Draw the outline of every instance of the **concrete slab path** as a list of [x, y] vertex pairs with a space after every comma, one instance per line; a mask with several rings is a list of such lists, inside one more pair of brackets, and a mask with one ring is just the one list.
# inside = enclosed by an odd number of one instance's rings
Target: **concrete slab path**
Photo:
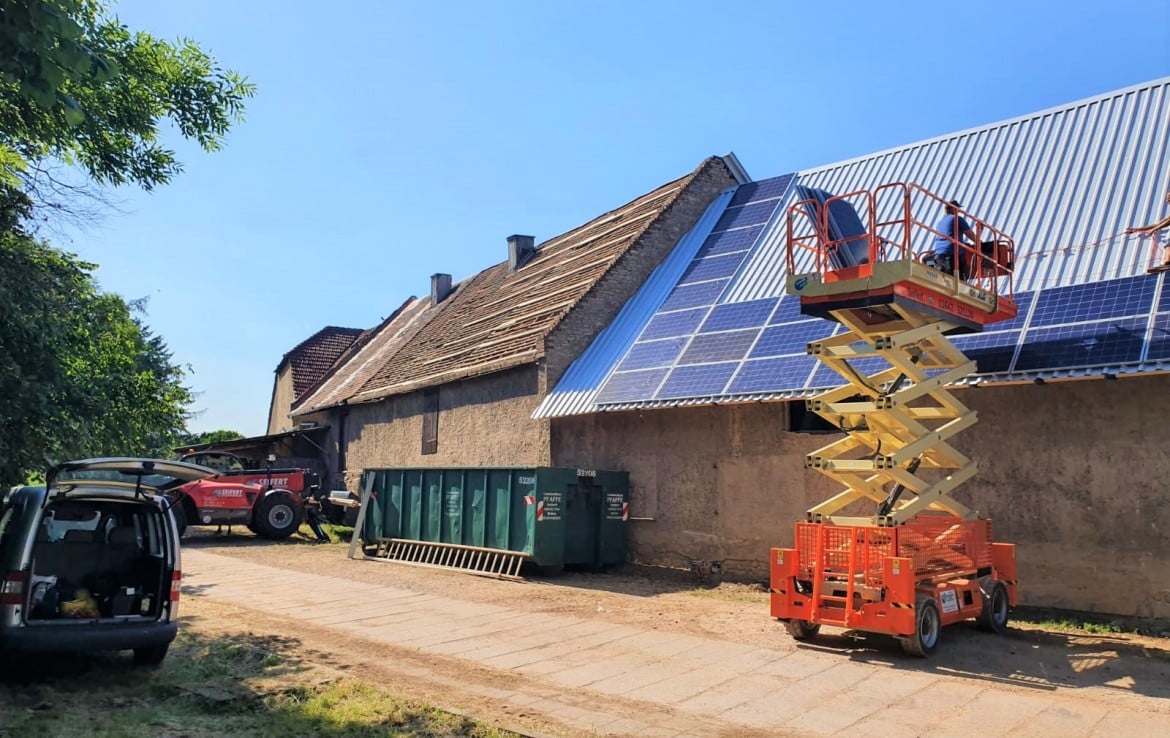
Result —
[[[323, 575], [298, 573], [293, 588], [286, 570], [197, 550], [184, 550], [184, 591], [201, 597], [333, 629], [350, 636], [448, 658], [462, 659], [500, 672], [497, 683], [480, 686], [479, 692], [520, 705], [541, 702], [541, 711], [577, 731], [600, 735], [712, 736], [751, 729], [767, 735], [932, 736], [1057, 736], [1061, 738], [1152, 737], [1170, 736], [1170, 701], [1122, 691], [1087, 695], [1073, 691], [1038, 690], [887, 665], [857, 663], [840, 654], [801, 649], [783, 651], [572, 616], [530, 612]], [[509, 673], [543, 685], [541, 690], [513, 688]], [[670, 710], [636, 710], [638, 704], [660, 706]], [[574, 696], [557, 704], [558, 694]]]

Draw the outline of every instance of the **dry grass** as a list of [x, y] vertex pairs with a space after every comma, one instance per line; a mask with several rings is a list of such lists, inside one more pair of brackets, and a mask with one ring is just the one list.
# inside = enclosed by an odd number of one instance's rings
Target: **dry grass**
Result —
[[401, 700], [377, 688], [300, 660], [296, 655], [296, 640], [277, 636], [263, 637], [242, 634], [216, 639], [183, 630], [163, 665], [153, 669], [132, 666], [128, 654], [60, 657], [0, 656], [0, 735], [26, 738], [92, 738], [97, 736], [195, 738], [229, 735], [252, 738], [299, 736], [354, 738], [393, 736], [470, 736], [496, 738], [512, 735], [424, 704]]

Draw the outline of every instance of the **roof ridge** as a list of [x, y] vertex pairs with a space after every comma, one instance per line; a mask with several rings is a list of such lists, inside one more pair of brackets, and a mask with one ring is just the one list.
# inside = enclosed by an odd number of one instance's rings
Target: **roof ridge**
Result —
[[[678, 183], [679, 187], [669, 203], [660, 210], [656, 217], [647, 221], [631, 239], [631, 243], [597, 278], [579, 298], [556, 317], [541, 337], [541, 356], [545, 353], [544, 342], [556, 329], [577, 305], [592, 294], [604, 278], [624, 260], [646, 232], [673, 208], [688, 186], [709, 167], [722, 164], [734, 178], [734, 173], [722, 157], [709, 156], [690, 173], [674, 180], [670, 184]], [[664, 189], [668, 184], [655, 190]]]

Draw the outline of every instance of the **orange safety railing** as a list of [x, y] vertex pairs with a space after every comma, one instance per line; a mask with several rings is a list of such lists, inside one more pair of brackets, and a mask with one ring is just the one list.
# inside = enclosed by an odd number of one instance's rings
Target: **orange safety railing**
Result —
[[[896, 182], [882, 185], [872, 190], [860, 190], [830, 197], [823, 203], [814, 199], [801, 200], [789, 207], [787, 214], [787, 266], [790, 274], [816, 272], [828, 282], [870, 277], [875, 263], [912, 259], [920, 262], [931, 253], [936, 237], [948, 240], [959, 258], [954, 259], [952, 274], [955, 278], [990, 293], [1010, 298], [1013, 293], [1012, 277], [1014, 268], [1015, 246], [1011, 237], [982, 220], [960, 209], [956, 213], [966, 220], [975, 236], [975, 244], [939, 231], [918, 214], [927, 213], [937, 221], [950, 204], [917, 184]], [[858, 215], [865, 230], [864, 235], [848, 234], [833, 236], [831, 208], [835, 202], [848, 203]], [[842, 266], [844, 254], [857, 255], [859, 245], [864, 247], [864, 264]], [[811, 260], [813, 269], [801, 267]], [[914, 247], [925, 249], [913, 254]]]
[[[810, 583], [814, 601], [825, 600], [852, 604], [857, 585], [878, 589], [883, 588], [883, 559], [894, 556], [909, 558], [913, 563], [915, 575], [918, 579], [976, 573], [992, 565], [992, 538], [991, 521], [981, 519], [965, 520], [948, 516], [925, 515], [895, 528], [860, 526], [841, 526], [819, 523], [797, 523], [795, 527], [795, 546], [799, 554], [797, 578]], [[829, 590], [844, 591], [844, 596], [832, 594]]]

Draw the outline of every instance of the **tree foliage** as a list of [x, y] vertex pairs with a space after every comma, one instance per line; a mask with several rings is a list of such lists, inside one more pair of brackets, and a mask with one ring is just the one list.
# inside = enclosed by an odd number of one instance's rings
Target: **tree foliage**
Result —
[[91, 277], [93, 266], [12, 229], [0, 235], [0, 275], [20, 274], [23, 281], [0, 288], [0, 398], [0, 482], [10, 483], [65, 459], [104, 455], [159, 455], [175, 444], [184, 431], [190, 392], [183, 384], [184, 371], [175, 364], [163, 340], [144, 327], [129, 304], [119, 296], [102, 292]]
[[243, 434], [233, 430], [223, 429], [218, 430], [184, 434], [180, 441], [180, 446], [198, 446], [206, 444], [218, 443], [246, 438]]
[[100, 185], [134, 184], [149, 189], [169, 181], [181, 168], [173, 152], [159, 140], [165, 123], [210, 152], [219, 149], [231, 125], [242, 119], [244, 101], [254, 94], [254, 87], [240, 75], [222, 67], [193, 41], [182, 39], [172, 43], [122, 25], [100, 0], [0, 0], [0, 185], [24, 192], [36, 204], [63, 208], [71, 187], [53, 175], [53, 163], [76, 166]]
[[140, 311], [119, 296], [102, 292], [91, 275], [94, 267], [33, 237], [27, 227], [30, 219], [77, 211], [78, 175], [93, 186], [137, 185], [147, 190], [170, 181], [182, 167], [161, 138], [168, 129], [210, 151], [218, 150], [232, 124], [242, 119], [244, 101], [255, 93], [253, 86], [237, 73], [225, 69], [191, 40], [165, 41], [123, 25], [109, 12], [107, 0], [0, 0], [0, 482], [16, 482], [56, 461], [95, 455], [162, 455], [183, 439], [191, 395], [164, 341], [143, 324]]

